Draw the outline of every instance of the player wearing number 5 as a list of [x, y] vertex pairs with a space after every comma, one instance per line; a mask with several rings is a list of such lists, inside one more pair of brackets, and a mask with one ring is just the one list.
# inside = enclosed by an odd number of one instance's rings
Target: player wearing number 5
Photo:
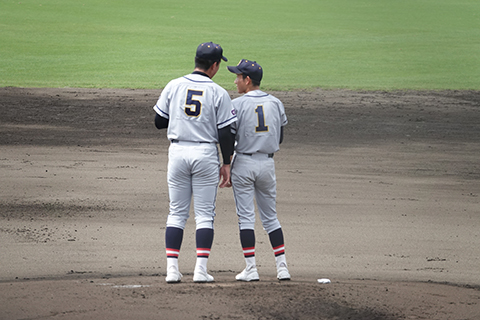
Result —
[[[171, 81], [166, 85], [154, 107], [156, 113], [155, 124], [158, 129], [167, 128], [167, 136], [170, 141], [167, 176], [170, 202], [170, 208], [167, 220], [165, 238], [167, 261], [167, 272], [166, 281], [170, 283], [181, 282], [182, 275], [179, 270], [178, 260], [186, 222], [189, 217], [190, 204], [193, 196], [196, 227], [196, 243], [197, 257], [193, 278], [193, 282], [213, 282], [213, 277], [207, 273], [207, 263], [213, 241], [214, 231], [215, 201], [219, 182], [221, 177], [220, 187], [230, 187], [230, 156], [233, 152], [234, 139], [230, 127], [237, 119], [228, 92], [211, 80], [218, 71], [221, 60], [227, 61], [220, 45], [210, 42], [200, 44], [196, 50], [195, 69], [193, 73]], [[216, 143], [220, 144], [223, 160], [221, 168]]]
[[242, 59], [237, 66], [227, 66], [228, 70], [237, 75], [235, 82], [238, 92], [244, 95], [232, 101], [238, 118], [237, 122], [232, 124], [232, 130], [235, 134], [236, 144], [231, 170], [231, 181], [233, 189], [239, 223], [240, 239], [247, 267], [235, 277], [239, 281], [258, 281], [259, 277], [255, 260], [255, 212], [254, 199], [256, 200], [257, 206], [262, 224], [267, 233], [275, 256], [278, 280], [291, 280], [286, 261], [283, 232], [277, 216], [276, 207], [276, 180], [273, 156], [279, 149], [279, 145], [283, 139], [283, 128], [288, 122], [282, 102], [275, 97], [260, 90], [259, 89], [263, 74], [262, 68], [254, 61]]

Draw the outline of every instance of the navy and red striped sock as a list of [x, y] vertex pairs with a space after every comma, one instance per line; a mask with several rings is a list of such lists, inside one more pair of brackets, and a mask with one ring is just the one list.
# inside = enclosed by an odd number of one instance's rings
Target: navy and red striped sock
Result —
[[244, 230], [240, 230], [240, 238], [244, 256], [246, 264], [246, 269], [249, 270], [256, 267], [255, 250], [255, 240], [256, 242], [254, 230], [250, 229], [246, 229]]
[[202, 229], [197, 229], [196, 232], [196, 242], [197, 258], [208, 258], [210, 254], [211, 248], [213, 243], [214, 233], [214, 229], [204, 228]]
[[274, 251], [275, 256], [277, 257], [281, 255], [285, 254], [285, 249], [283, 233], [281, 228], [279, 228], [269, 233], [269, 236], [270, 242]]
[[244, 255], [245, 258], [254, 257], [255, 255], [255, 235], [254, 230], [248, 229], [244, 229], [246, 230], [240, 230], [240, 239]]
[[166, 252], [167, 258], [174, 258], [178, 259], [179, 253], [183, 239], [183, 233], [184, 233], [183, 229], [178, 228], [174, 227], [167, 227], [166, 230], [165, 236]]

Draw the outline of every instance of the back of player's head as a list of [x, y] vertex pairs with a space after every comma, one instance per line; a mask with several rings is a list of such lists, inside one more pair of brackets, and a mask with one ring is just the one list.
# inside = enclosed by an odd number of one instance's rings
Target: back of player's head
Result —
[[212, 42], [206, 42], [208, 43], [203, 43], [198, 46], [197, 49], [196, 54], [196, 58], [217, 62], [221, 60], [228, 61], [228, 59], [224, 56], [223, 55], [223, 50], [221, 46]]
[[207, 70], [216, 62], [220, 62], [221, 60], [228, 61], [228, 60], [223, 54], [223, 50], [221, 46], [212, 42], [207, 42], [199, 45], [197, 48], [195, 59], [195, 68], [203, 70]]

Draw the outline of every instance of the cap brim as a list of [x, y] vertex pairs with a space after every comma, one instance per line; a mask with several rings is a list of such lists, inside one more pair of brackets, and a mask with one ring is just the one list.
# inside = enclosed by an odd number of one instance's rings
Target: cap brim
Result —
[[229, 60], [224, 56], [222, 56], [222, 60], [226, 62]]
[[231, 72], [237, 74], [242, 74], [242, 72], [237, 68], [239, 67], [233, 66], [227, 66], [227, 69]]

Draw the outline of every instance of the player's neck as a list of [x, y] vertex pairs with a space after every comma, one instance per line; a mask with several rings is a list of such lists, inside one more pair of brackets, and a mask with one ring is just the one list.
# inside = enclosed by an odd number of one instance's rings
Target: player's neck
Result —
[[218, 71], [219, 69], [220, 62], [214, 62], [210, 67], [208, 70], [203, 70], [199, 68], [195, 67], [194, 72], [199, 72], [203, 73], [209, 77], [211, 79], [213, 78]]
[[211, 78], [204, 70], [196, 69], [191, 73], [193, 74], [197, 74], [205, 76]]
[[259, 90], [259, 86], [251, 86], [247, 87], [244, 93], [246, 94], [247, 93], [251, 91]]

